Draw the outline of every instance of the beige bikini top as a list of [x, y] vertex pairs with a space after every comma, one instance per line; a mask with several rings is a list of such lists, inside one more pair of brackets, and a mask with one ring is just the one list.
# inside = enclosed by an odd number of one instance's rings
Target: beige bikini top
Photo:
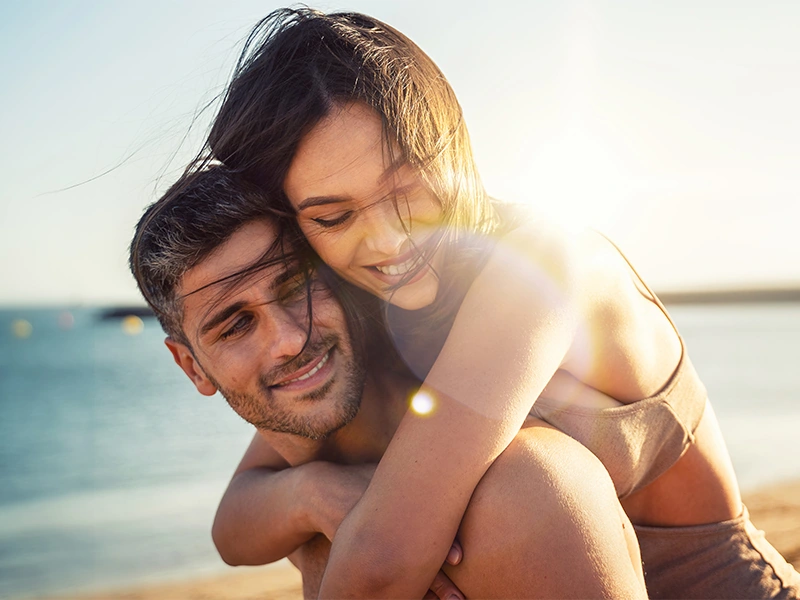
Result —
[[[655, 395], [638, 401], [606, 407], [591, 407], [546, 397], [547, 389], [534, 404], [531, 415], [543, 420], [579, 441], [597, 456], [609, 472], [619, 497], [624, 498], [646, 486], [674, 465], [694, 440], [694, 433], [703, 415], [707, 399], [707, 392], [687, 355], [684, 343], [681, 338], [681, 357], [676, 369], [664, 387]], [[659, 306], [669, 320], [667, 312], [621, 251], [617, 249], [650, 296], [642, 295]]]

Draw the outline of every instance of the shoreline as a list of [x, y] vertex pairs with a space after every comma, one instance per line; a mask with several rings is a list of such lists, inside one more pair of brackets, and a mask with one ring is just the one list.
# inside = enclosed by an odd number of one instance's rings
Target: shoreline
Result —
[[[301, 578], [298, 571], [286, 561], [262, 567], [232, 567], [218, 575], [193, 577], [164, 583], [144, 585], [135, 585], [103, 591], [70, 594], [55, 596], [37, 596], [35, 600], [263, 600], [300, 600], [302, 596]], [[767, 538], [796, 569], [800, 571], [800, 478], [771, 485], [743, 493], [743, 498], [755, 527], [765, 530]]]

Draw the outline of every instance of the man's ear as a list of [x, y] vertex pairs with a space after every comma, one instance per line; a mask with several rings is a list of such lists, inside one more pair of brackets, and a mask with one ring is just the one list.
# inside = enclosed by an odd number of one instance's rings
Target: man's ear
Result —
[[191, 351], [186, 345], [167, 337], [165, 340], [165, 344], [172, 354], [177, 365], [181, 368], [194, 384], [198, 391], [205, 396], [211, 396], [215, 394], [217, 390], [216, 386], [210, 381], [195, 358]]

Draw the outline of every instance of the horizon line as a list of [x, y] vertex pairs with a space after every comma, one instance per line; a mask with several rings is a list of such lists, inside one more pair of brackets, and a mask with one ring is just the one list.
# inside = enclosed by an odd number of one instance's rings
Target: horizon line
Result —
[[[791, 285], [777, 285], [700, 288], [667, 288], [660, 291], [654, 290], [659, 299], [665, 304], [711, 304], [800, 302], [800, 283]], [[0, 310], [29, 309], [61, 309], [76, 308], [119, 309], [128, 308], [140, 310], [148, 306], [142, 301], [98, 301], [66, 302], [32, 301], [27, 304], [16, 302], [5, 303], [0, 300]]]

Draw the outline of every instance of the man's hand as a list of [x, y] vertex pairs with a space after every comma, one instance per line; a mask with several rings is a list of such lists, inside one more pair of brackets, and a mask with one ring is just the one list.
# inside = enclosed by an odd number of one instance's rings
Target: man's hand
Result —
[[463, 557], [463, 549], [458, 539], [455, 539], [446, 557], [445, 561], [447, 565], [453, 566], [457, 566], [461, 561]]
[[[331, 541], [342, 521], [359, 500], [369, 485], [377, 465], [373, 464], [347, 465], [320, 462], [318, 476], [325, 479], [318, 480], [318, 489], [325, 491], [325, 497], [321, 499], [325, 508], [318, 513], [324, 516], [320, 523], [321, 532]], [[463, 600], [464, 595], [441, 569], [435, 577], [425, 597], [426, 599], [453, 600]], [[459, 565], [463, 557], [463, 550], [458, 540], [454, 540], [444, 563], [451, 566]]]
[[440, 570], [437, 574], [423, 600], [464, 600], [464, 595], [455, 585], [444, 572]]
[[[435, 577], [423, 599], [424, 600], [464, 600], [464, 595], [459, 589], [441, 569]], [[458, 540], [454, 540], [453, 544], [446, 558], [446, 565], [457, 566], [463, 558], [463, 550]]]

